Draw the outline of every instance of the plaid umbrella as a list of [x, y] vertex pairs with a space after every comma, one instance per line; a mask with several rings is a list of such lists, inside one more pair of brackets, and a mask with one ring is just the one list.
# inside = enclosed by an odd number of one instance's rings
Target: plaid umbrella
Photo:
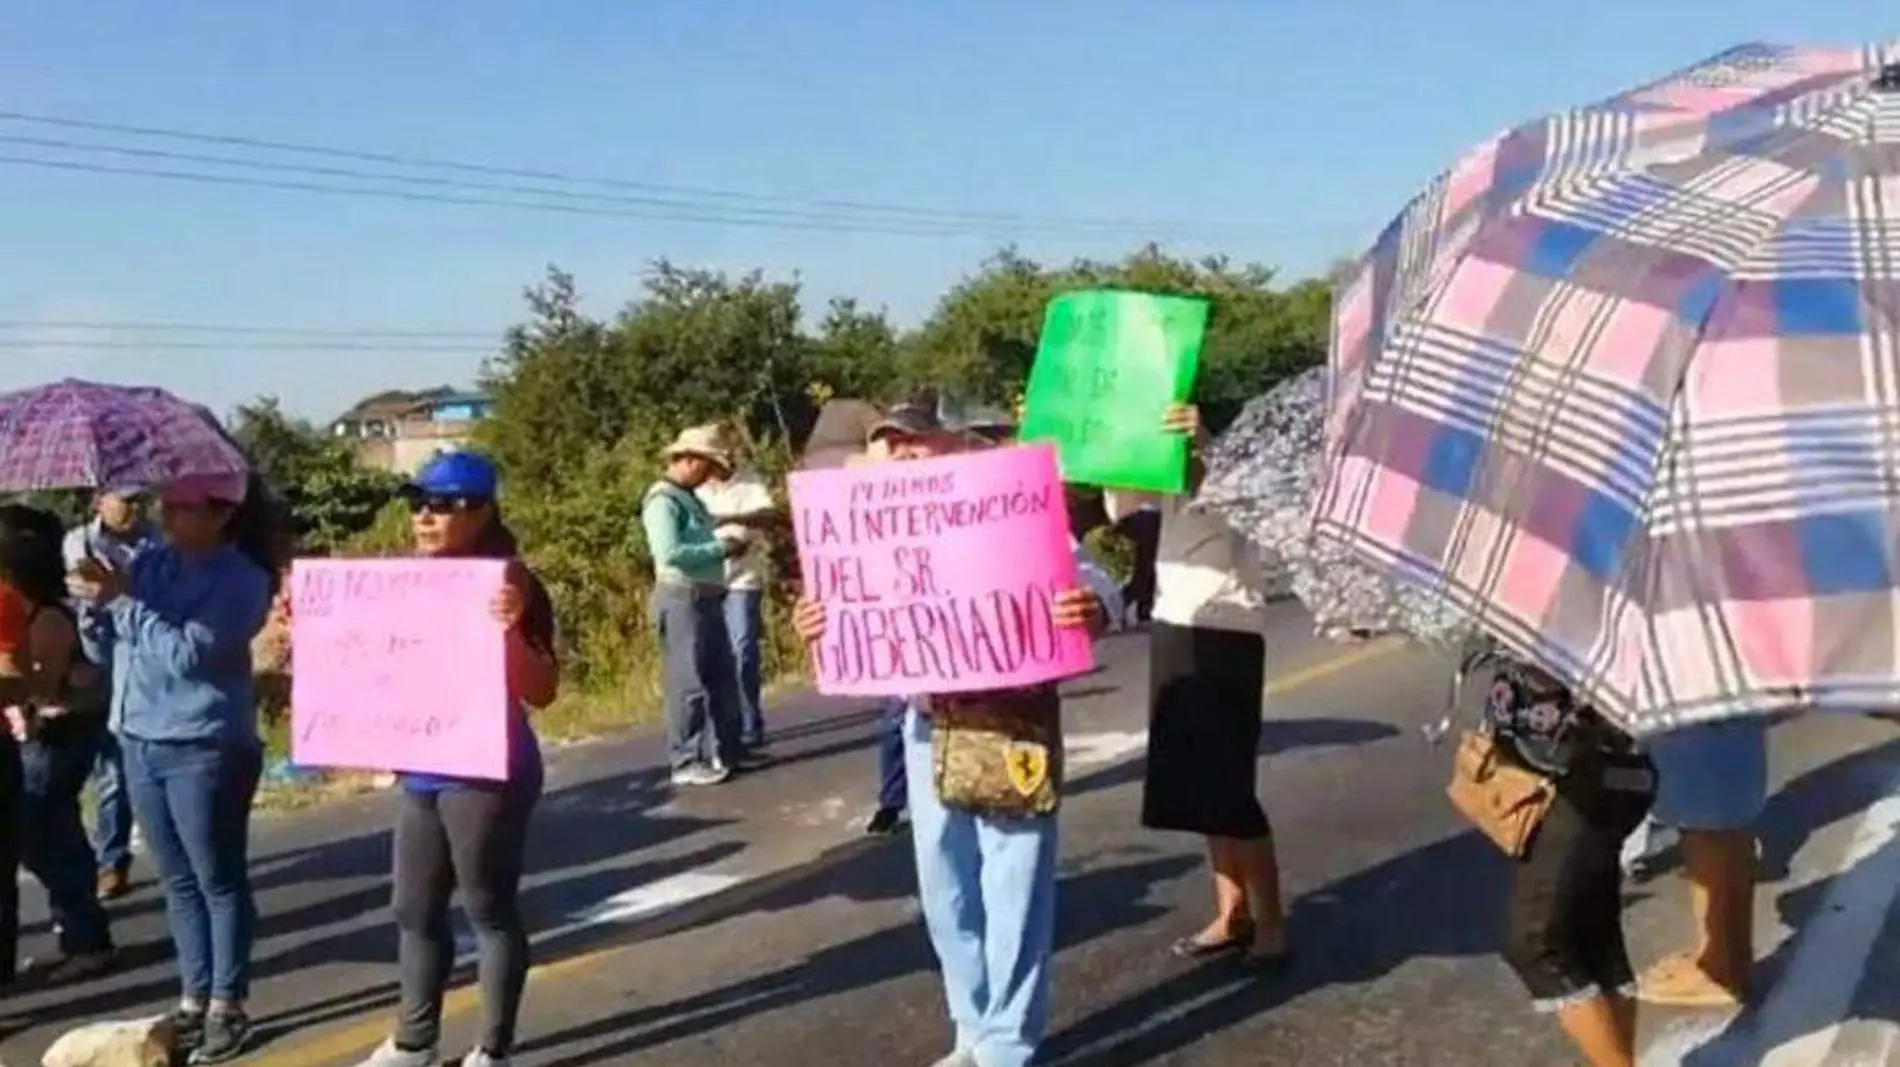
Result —
[[42, 489], [161, 485], [186, 476], [243, 473], [248, 469], [243, 456], [208, 411], [156, 388], [108, 385], [70, 380], [0, 395], [0, 491], [22, 492]]
[[1313, 513], [1315, 537], [1442, 593], [1513, 650], [1551, 670], [1637, 733], [1746, 714], [1815, 707], [1852, 711], [1900, 706], [1900, 87], [1900, 43], [1854, 51], [1747, 46], [1625, 95], [1509, 131], [1465, 157], [1394, 220], [1337, 297], [1328, 390], [1326, 479]]

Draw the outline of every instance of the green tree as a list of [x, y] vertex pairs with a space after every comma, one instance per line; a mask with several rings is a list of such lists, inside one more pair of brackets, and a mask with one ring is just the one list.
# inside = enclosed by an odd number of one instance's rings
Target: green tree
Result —
[[885, 398], [916, 382], [909, 380], [916, 372], [905, 364], [906, 350], [895, 327], [881, 309], [875, 312], [864, 310], [854, 298], [842, 297], [831, 300], [810, 347], [808, 399], [817, 406], [834, 397], [857, 398]]
[[614, 341], [605, 325], [586, 317], [579, 308], [580, 298], [571, 275], [551, 268], [542, 283], [525, 291], [529, 320], [509, 330], [501, 353], [486, 366], [484, 384], [494, 400], [492, 416], [479, 427], [478, 439], [517, 485], [562, 486], [571, 464], [594, 448], [609, 446], [623, 437], [636, 413], [636, 396], [619, 373]]
[[800, 333], [799, 289], [795, 282], [769, 282], [756, 272], [735, 279], [718, 272], [680, 268], [662, 259], [644, 280], [641, 292], [609, 323], [583, 315], [572, 277], [556, 270], [527, 294], [531, 320], [510, 332], [503, 354], [489, 365], [485, 383], [495, 400], [494, 416], [483, 425], [480, 439], [517, 482], [544, 487], [566, 485], [591, 456], [637, 437], [653, 444], [686, 426], [722, 420], [743, 428], [751, 439], [790, 439], [811, 420], [812, 343]]
[[330, 552], [374, 523], [378, 513], [391, 499], [399, 482], [394, 476], [362, 464], [348, 444], [285, 412], [276, 397], [266, 397], [239, 407], [230, 422], [233, 439], [244, 449], [255, 469], [273, 489], [285, 507], [305, 551]]

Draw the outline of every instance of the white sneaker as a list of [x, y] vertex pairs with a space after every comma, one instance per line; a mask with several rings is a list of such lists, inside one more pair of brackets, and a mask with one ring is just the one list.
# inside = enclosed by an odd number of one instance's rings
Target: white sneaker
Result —
[[726, 782], [731, 776], [731, 770], [722, 766], [694, 765], [674, 771], [671, 777], [672, 784], [676, 787], [696, 787], [717, 785]]
[[438, 1067], [441, 1062], [438, 1050], [411, 1051], [398, 1049], [393, 1038], [389, 1038], [367, 1058], [359, 1063], [357, 1067]]
[[979, 1067], [972, 1053], [966, 1050], [958, 1050], [932, 1064], [931, 1067]]
[[462, 1067], [508, 1067], [510, 1060], [506, 1057], [496, 1057], [477, 1047], [460, 1061]]

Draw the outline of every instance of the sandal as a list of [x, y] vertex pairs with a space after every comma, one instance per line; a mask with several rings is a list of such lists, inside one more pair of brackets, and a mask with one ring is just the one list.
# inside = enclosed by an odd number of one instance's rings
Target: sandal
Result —
[[1238, 927], [1226, 938], [1216, 941], [1203, 941], [1197, 936], [1184, 937], [1174, 942], [1170, 948], [1171, 954], [1178, 958], [1190, 960], [1203, 960], [1244, 954], [1251, 950], [1255, 942], [1256, 930], [1251, 924]]
[[1666, 958], [1641, 975], [1635, 997], [1643, 1003], [1659, 1006], [1686, 1008], [1728, 1009], [1739, 1007], [1743, 1000], [1742, 994], [1714, 980], [1690, 957], [1679, 955]]

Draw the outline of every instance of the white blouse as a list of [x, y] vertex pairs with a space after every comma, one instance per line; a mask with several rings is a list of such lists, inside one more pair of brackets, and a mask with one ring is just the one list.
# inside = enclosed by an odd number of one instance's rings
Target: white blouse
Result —
[[1154, 618], [1169, 625], [1262, 634], [1266, 618], [1265, 577], [1258, 554], [1244, 537], [1216, 517], [1189, 507], [1190, 496], [1173, 494], [1160, 500], [1162, 522], [1157, 554]]

